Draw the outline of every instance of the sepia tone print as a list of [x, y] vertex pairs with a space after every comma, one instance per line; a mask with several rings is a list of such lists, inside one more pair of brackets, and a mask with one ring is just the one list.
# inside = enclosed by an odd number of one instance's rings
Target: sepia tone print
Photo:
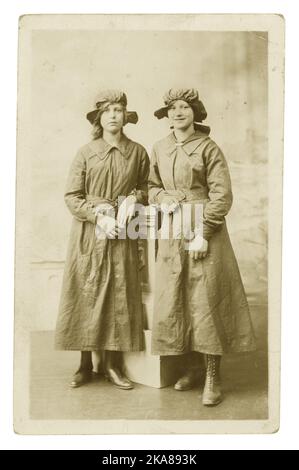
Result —
[[[128, 433], [273, 432], [278, 428], [279, 388], [279, 298], [280, 246], [282, 149], [275, 143], [282, 138], [283, 56], [283, 23], [279, 16], [241, 15], [239, 24], [233, 15], [153, 15], [129, 17], [125, 15], [95, 16], [47, 15], [20, 19], [17, 208], [15, 352], [15, 429], [22, 433]], [[21, 383], [26, 384], [24, 397], [21, 401]]]

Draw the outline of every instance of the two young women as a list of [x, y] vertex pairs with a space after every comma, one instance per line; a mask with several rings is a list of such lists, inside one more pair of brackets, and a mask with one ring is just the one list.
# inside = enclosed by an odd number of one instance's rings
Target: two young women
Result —
[[[195, 237], [187, 242], [183, 237], [159, 240], [156, 264], [156, 277], [152, 353], [162, 355], [186, 355], [186, 372], [175, 385], [175, 390], [187, 390], [194, 387], [198, 380], [201, 352], [206, 360], [206, 376], [203, 398], [203, 405], [215, 405], [221, 402], [220, 376], [219, 371], [221, 357], [224, 353], [250, 351], [256, 347], [246, 297], [225, 224], [225, 217], [231, 207], [232, 197], [229, 173], [225, 159], [219, 148], [209, 137], [209, 128], [201, 124], [207, 115], [195, 89], [169, 90], [164, 97], [164, 106], [154, 113], [158, 119], [168, 117], [172, 133], [154, 145], [151, 162], [144, 147], [124, 136], [123, 128], [128, 122], [137, 123], [137, 113], [127, 111], [127, 98], [123, 92], [114, 90], [103, 91], [97, 98], [95, 109], [86, 116], [93, 126], [94, 140], [79, 150], [70, 170], [65, 197], [66, 204], [73, 216], [73, 222], [66, 261], [56, 333], [56, 348], [81, 351], [80, 365], [71, 382], [71, 387], [78, 387], [92, 379], [92, 351], [101, 352], [106, 377], [119, 388], [131, 389], [134, 385], [122, 372], [122, 352], [127, 351], [139, 351], [143, 350], [142, 333], [142, 310], [138, 255], [138, 241], [120, 236], [122, 230], [134, 215], [135, 203], [164, 205], [172, 216], [186, 204], [203, 206], [203, 234], [194, 229]], [[124, 198], [118, 207], [118, 197]]]

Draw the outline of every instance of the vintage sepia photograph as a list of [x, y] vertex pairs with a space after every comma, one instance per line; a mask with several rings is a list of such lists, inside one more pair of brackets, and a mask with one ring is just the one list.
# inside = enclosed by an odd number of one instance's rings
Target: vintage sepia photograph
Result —
[[280, 313], [284, 64], [284, 19], [278, 15], [24, 15], [19, 21], [15, 293], [14, 430], [21, 434], [120, 434], [273, 433], [279, 429], [280, 383]]

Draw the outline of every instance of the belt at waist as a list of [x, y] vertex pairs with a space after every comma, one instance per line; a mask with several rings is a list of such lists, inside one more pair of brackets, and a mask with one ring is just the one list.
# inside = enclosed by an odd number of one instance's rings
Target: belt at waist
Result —
[[86, 194], [85, 197], [86, 201], [94, 206], [94, 212], [97, 214], [101, 213], [106, 215], [115, 216], [116, 210], [117, 212], [117, 206], [118, 200], [113, 200], [106, 198], [101, 197], [88, 194]]
[[109, 204], [114, 207], [115, 206], [117, 205], [117, 198], [116, 200], [112, 200], [107, 198], [103, 198], [103, 197], [86, 194], [85, 197], [86, 201], [93, 203], [94, 205], [103, 204]]
[[189, 189], [184, 189], [166, 190], [165, 189], [166, 193], [177, 198], [178, 202], [184, 202], [199, 201], [203, 200], [208, 199], [208, 188], [204, 187], [203, 188]]

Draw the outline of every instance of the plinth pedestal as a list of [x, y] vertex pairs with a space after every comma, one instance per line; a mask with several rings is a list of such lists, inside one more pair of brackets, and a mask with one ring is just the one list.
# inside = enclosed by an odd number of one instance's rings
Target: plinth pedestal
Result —
[[124, 363], [127, 376], [134, 382], [153, 387], [160, 388], [174, 384], [182, 373], [183, 367], [184, 356], [160, 356], [151, 354], [151, 333], [153, 313], [153, 303], [155, 279], [155, 270], [156, 240], [142, 240], [145, 257], [145, 266], [142, 270], [143, 286], [143, 306], [144, 328], [144, 342], [145, 348], [143, 352], [124, 353]]
[[177, 381], [181, 374], [183, 365], [183, 356], [160, 356], [151, 354], [151, 330], [144, 330], [145, 350], [141, 352], [127, 353], [124, 354], [125, 368], [126, 374], [133, 382], [157, 388], [165, 387], [173, 384]]

